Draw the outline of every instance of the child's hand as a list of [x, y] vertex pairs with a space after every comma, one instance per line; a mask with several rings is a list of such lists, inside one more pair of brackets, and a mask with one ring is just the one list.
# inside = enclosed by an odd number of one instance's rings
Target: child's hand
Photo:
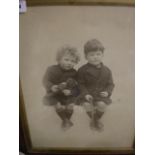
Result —
[[105, 92], [100, 92], [101, 97], [108, 97], [109, 93], [108, 95], [108, 92], [104, 91]]
[[52, 92], [56, 93], [59, 89], [58, 90], [58, 85], [53, 85], [51, 89], [52, 91]]
[[91, 100], [92, 102], [93, 98], [91, 95], [87, 94], [86, 96], [85, 94], [85, 99], [90, 102]]
[[69, 89], [65, 89], [61, 92], [63, 92], [65, 96], [67, 96], [71, 95], [71, 91]]
[[61, 82], [63, 83], [60, 83], [58, 87], [59, 87], [60, 90], [66, 89], [64, 88], [68, 85], [67, 84], [66, 82]]

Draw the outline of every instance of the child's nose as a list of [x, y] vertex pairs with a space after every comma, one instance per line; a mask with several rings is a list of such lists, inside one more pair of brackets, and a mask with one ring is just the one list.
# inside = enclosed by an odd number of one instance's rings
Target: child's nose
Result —
[[68, 62], [69, 65], [73, 64], [71, 63], [73, 62]]

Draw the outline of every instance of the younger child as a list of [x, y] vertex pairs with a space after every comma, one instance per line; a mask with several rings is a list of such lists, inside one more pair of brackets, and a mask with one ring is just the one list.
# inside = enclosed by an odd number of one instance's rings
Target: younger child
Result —
[[103, 129], [103, 125], [99, 120], [102, 116], [105, 110], [107, 105], [111, 103], [111, 101], [110, 97], [112, 93], [114, 86], [113, 80], [112, 78], [112, 74], [109, 68], [105, 66], [102, 62], [104, 52], [104, 48], [102, 44], [96, 39], [92, 39], [87, 42], [84, 46], [84, 51], [85, 57], [88, 62], [88, 63], [82, 66], [78, 71], [78, 83], [80, 91], [80, 97], [79, 95], [80, 102], [82, 102], [85, 109], [88, 115], [91, 119], [90, 125], [92, 129], [96, 129], [100, 131]]
[[74, 67], [78, 62], [79, 60], [79, 55], [77, 51], [74, 47], [67, 46], [62, 48], [58, 51], [56, 59], [58, 64], [48, 67], [44, 77], [43, 79], [43, 83], [46, 90], [46, 94], [44, 98], [44, 103], [50, 105], [54, 105], [56, 112], [61, 119], [62, 121], [62, 125], [63, 129], [67, 129], [71, 127], [73, 124], [70, 120], [71, 117], [73, 113], [73, 108], [75, 101], [75, 97], [78, 96], [78, 91], [76, 79], [76, 75], [77, 73]]

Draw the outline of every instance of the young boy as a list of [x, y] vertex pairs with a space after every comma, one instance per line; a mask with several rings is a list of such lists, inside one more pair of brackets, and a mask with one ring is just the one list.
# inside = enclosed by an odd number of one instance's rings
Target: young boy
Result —
[[96, 39], [92, 39], [87, 42], [84, 46], [84, 51], [85, 57], [88, 62], [88, 63], [82, 66], [78, 71], [78, 83], [80, 91], [80, 102], [82, 102], [85, 109], [88, 115], [91, 119], [90, 126], [93, 129], [101, 130], [101, 132], [103, 128], [103, 124], [99, 121], [103, 114], [105, 110], [107, 105], [111, 103], [111, 101], [110, 97], [112, 93], [114, 86], [113, 80], [112, 78], [112, 74], [109, 68], [105, 66], [102, 62], [103, 57], [104, 53], [104, 48], [100, 41]]
[[54, 105], [56, 112], [61, 119], [62, 121], [62, 125], [63, 129], [66, 129], [70, 128], [73, 124], [70, 120], [71, 117], [73, 113], [73, 106], [75, 101], [75, 97], [77, 96], [79, 92], [77, 87], [76, 76], [77, 73], [74, 67], [78, 62], [79, 60], [79, 55], [75, 47], [65, 46], [67, 47], [63, 47], [58, 51], [56, 59], [58, 64], [48, 67], [48, 68], [43, 79], [43, 83], [46, 90], [46, 94], [44, 98], [44, 103], [50, 105]]

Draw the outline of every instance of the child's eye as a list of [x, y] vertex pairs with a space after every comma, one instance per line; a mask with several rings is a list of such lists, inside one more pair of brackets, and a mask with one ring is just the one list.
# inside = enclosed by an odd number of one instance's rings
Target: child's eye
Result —
[[94, 56], [94, 54], [90, 54], [90, 56]]

